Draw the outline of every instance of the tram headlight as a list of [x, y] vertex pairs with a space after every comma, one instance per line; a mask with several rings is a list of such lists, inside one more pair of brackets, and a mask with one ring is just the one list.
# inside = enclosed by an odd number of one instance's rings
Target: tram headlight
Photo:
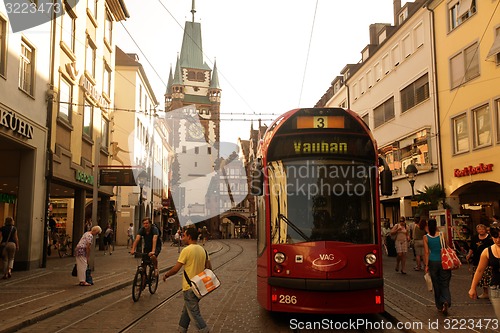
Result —
[[276, 254], [275, 252], [274, 258], [275, 262], [279, 264], [280, 264], [284, 262], [286, 258], [285, 254], [281, 252], [277, 252]]
[[365, 255], [365, 262], [369, 265], [373, 265], [377, 260], [377, 259], [376, 255], [372, 253], [369, 253]]

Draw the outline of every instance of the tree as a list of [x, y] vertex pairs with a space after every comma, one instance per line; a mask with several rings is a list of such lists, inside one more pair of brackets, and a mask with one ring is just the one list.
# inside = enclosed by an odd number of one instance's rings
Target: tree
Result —
[[445, 201], [446, 195], [445, 191], [440, 184], [437, 184], [429, 186], [425, 186], [423, 191], [417, 190], [418, 194], [414, 196], [418, 203], [418, 211], [421, 216], [429, 216], [429, 211], [438, 209], [441, 203], [443, 208], [449, 208]]

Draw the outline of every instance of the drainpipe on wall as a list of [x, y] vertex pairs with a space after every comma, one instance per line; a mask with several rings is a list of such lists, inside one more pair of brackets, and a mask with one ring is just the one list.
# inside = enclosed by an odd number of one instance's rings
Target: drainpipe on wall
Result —
[[[56, 96], [54, 89], [54, 77], [55, 55], [56, 21], [56, 14], [54, 10], [52, 13], [51, 27], [50, 52], [49, 60], [50, 58], [49, 71], [49, 85], [46, 97], [47, 107], [47, 116], [46, 120], [47, 136], [46, 152], [47, 156], [45, 168], [46, 170], [46, 185], [45, 202], [46, 212], [43, 229], [43, 239], [42, 260], [41, 267], [46, 268], [47, 261], [48, 239], [49, 212], [51, 183], [53, 175], [53, 154], [51, 149], [52, 143], [52, 122], [54, 97]], [[54, 9], [57, 1], [58, 0], [53, 0]]]
[[346, 81], [344, 84], [346, 88], [347, 92], [347, 109], [351, 110], [350, 109], [350, 98], [349, 87]]
[[440, 113], [438, 93], [438, 83], [436, 70], [437, 66], [436, 54], [435, 49], [435, 41], [434, 18], [434, 11], [429, 8], [429, 4], [433, 1], [431, 0], [424, 5], [431, 14], [431, 47], [433, 58], [432, 65], [433, 63], [432, 74], [434, 85], [434, 97], [435, 119], [436, 131], [435, 135], [438, 159], [438, 174], [440, 185], [444, 190], [444, 178], [442, 170], [442, 154], [440, 132]]

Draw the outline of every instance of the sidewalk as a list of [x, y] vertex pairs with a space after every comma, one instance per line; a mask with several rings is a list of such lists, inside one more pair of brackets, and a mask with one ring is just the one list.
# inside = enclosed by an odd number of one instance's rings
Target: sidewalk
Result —
[[[50, 316], [100, 296], [125, 287], [131, 285], [135, 272], [140, 260], [129, 254], [129, 250], [124, 246], [116, 246], [112, 255], [104, 255], [104, 251], [95, 250], [93, 278], [95, 285], [87, 287], [78, 286], [78, 279], [70, 275], [75, 262], [75, 257], [59, 257], [56, 251], [52, 251], [52, 256], [47, 258], [47, 268], [41, 268], [28, 271], [14, 271], [10, 280], [0, 280], [1, 297], [3, 306], [0, 310], [0, 333], [7, 332], [13, 332], [29, 323], [39, 321]], [[159, 258], [159, 264], [160, 274], [166, 271], [177, 262], [179, 248], [170, 246], [170, 243], [164, 243]], [[208, 242], [205, 247], [210, 254], [220, 249], [220, 244], [216, 242]]]

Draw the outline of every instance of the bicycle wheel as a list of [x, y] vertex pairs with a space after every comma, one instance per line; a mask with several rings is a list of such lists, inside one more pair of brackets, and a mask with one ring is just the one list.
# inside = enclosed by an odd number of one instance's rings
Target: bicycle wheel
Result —
[[142, 287], [143, 275], [144, 273], [142, 267], [138, 267], [133, 281], [132, 290], [132, 297], [134, 302], [137, 302], [139, 299], [143, 288]]
[[149, 268], [148, 277], [149, 275], [149, 290], [151, 294], [154, 294], [156, 292], [158, 284], [158, 276], [155, 276], [154, 271], [154, 266], [150, 265]]

